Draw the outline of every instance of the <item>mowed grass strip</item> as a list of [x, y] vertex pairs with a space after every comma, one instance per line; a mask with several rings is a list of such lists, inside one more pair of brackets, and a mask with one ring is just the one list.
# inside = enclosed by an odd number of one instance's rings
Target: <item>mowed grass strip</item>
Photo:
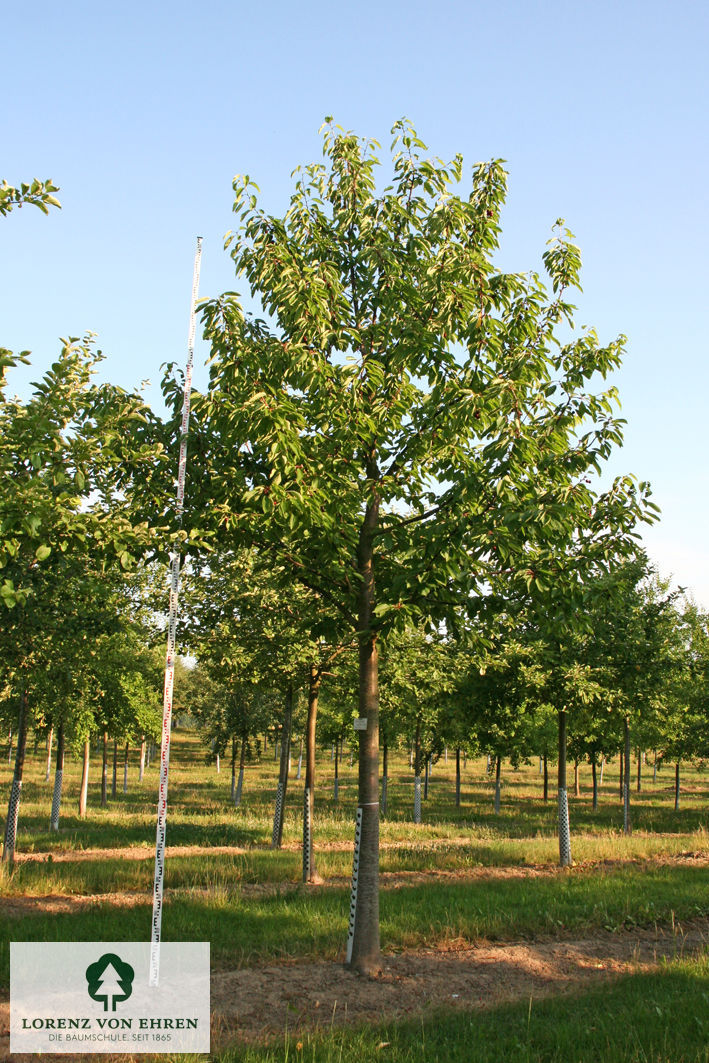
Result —
[[379, 1059], [395, 1063], [622, 1063], [709, 1063], [709, 956], [671, 962], [653, 972], [628, 975], [598, 989], [537, 1000], [533, 998], [488, 1010], [429, 1013], [420, 1019], [353, 1030], [333, 1030], [324, 1034], [288, 1034], [280, 1041], [264, 1048], [235, 1048], [213, 1057], [223, 1063], [368, 1063]]
[[[605, 871], [580, 869], [532, 878], [492, 877], [460, 882], [424, 882], [381, 891], [382, 946], [391, 951], [462, 941], [471, 942], [483, 939], [503, 941], [544, 935], [577, 933], [599, 928], [621, 932], [628, 927], [671, 923], [709, 915], [709, 866], [658, 865], [622, 865]], [[214, 968], [238, 967], [285, 958], [343, 958], [350, 895], [346, 888], [285, 887], [262, 893], [242, 892], [238, 885], [231, 889], [168, 891], [163, 920], [164, 940], [210, 941]], [[41, 898], [22, 907], [22, 919], [4, 912], [0, 926], [0, 983], [9, 984], [9, 941], [138, 940], [149, 939], [151, 907], [148, 897], [136, 903], [96, 901], [68, 912], [44, 913]]]

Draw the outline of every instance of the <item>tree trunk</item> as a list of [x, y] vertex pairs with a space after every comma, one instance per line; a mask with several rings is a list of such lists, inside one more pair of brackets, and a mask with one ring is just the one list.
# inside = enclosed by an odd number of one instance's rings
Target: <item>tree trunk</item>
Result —
[[144, 734], [141, 738], [139, 772], [139, 781], [143, 781], [145, 767], [146, 745], [146, 739]]
[[126, 743], [124, 754], [123, 786], [123, 793], [127, 795], [128, 785], [127, 787], [128, 777], [128, 771], [129, 749], [129, 742]]
[[79, 818], [85, 818], [87, 810], [88, 778], [89, 774], [90, 744], [90, 738], [87, 737], [84, 744], [82, 770], [82, 775], [79, 802]]
[[236, 762], [237, 740], [236, 735], [232, 735], [231, 760], [231, 798], [232, 802], [235, 802], [236, 788]]
[[676, 763], [675, 772], [675, 806], [674, 804], [675, 811], [679, 811], [680, 805], [680, 760], [678, 759]]
[[382, 779], [381, 802], [381, 813], [383, 817], [387, 814], [388, 784], [388, 744], [385, 738], [383, 745], [383, 766]]
[[[349, 924], [346, 961], [348, 967], [366, 975], [380, 970], [379, 895], [379, 724], [378, 657], [376, 633], [372, 629], [375, 599], [373, 537], [378, 522], [379, 500], [375, 488], [367, 506], [358, 544], [357, 558], [360, 581], [358, 596], [359, 718], [366, 720], [365, 729], [359, 731], [358, 797]], [[368, 459], [367, 474], [373, 486], [379, 475], [373, 453]]]
[[241, 744], [239, 770], [236, 792], [234, 800], [235, 807], [240, 806], [243, 786], [247, 736], [245, 733], [242, 735]]
[[218, 752], [216, 755], [216, 773], [219, 774], [220, 772], [220, 755]]
[[430, 764], [430, 758], [426, 757], [424, 761], [424, 790], [423, 795], [424, 801], [428, 799], [429, 780]]
[[13, 864], [14, 860], [23, 775], [28, 724], [28, 694], [26, 688], [22, 694], [20, 704], [14, 772], [9, 801], [2, 858], [2, 862]]
[[281, 849], [288, 774], [293, 704], [293, 688], [291, 683], [286, 690], [284, 716], [281, 739], [281, 753], [273, 827], [271, 849]]
[[496, 755], [495, 780], [494, 810], [496, 815], [500, 813], [501, 801], [501, 755]]
[[53, 796], [50, 820], [50, 830], [58, 831], [59, 827], [59, 823], [63, 782], [64, 760], [64, 736], [63, 723], [60, 723], [57, 734], [57, 743], [55, 776]]
[[421, 758], [420, 745], [420, 719], [417, 719], [413, 748], [414, 784], [414, 824], [421, 824], [421, 787], [420, 762]]
[[606, 758], [604, 754], [601, 754], [600, 770], [599, 789], [603, 784], [603, 779], [605, 763]]
[[594, 750], [591, 754], [592, 784], [593, 790], [592, 805], [593, 811], [597, 810], [598, 804], [598, 786], [597, 771], [596, 754]]
[[339, 738], [334, 745], [334, 793], [333, 795], [335, 803], [339, 801]]
[[571, 866], [572, 862], [570, 838], [570, 827], [568, 806], [566, 770], [566, 744], [567, 722], [566, 712], [563, 708], [558, 714], [558, 822], [560, 866]]
[[574, 758], [574, 790], [576, 798], [580, 797], [580, 790], [579, 767], [579, 762], [578, 758]]
[[461, 774], [460, 751], [460, 747], [456, 747], [456, 787], [455, 792], [456, 796], [455, 799], [456, 807], [460, 808], [461, 804]]
[[308, 708], [306, 726], [306, 762], [303, 813], [303, 862], [302, 867], [304, 883], [312, 883], [317, 880], [317, 876], [314, 859], [313, 834], [314, 802], [316, 763], [315, 755], [316, 749], [316, 726], [321, 680], [321, 671], [315, 664], [311, 664], [309, 673]]
[[117, 738], [114, 738], [113, 756], [112, 775], [112, 798], [116, 798], [117, 794], [117, 763], [118, 749]]
[[624, 834], [629, 835], [632, 833], [632, 828], [630, 812], [630, 786], [631, 764], [631, 754], [630, 735], [629, 716], [626, 715], [624, 719], [624, 785], [623, 789], [624, 817]]
[[638, 747], [637, 754], [637, 792], [640, 794], [642, 786], [642, 753]]
[[301, 778], [302, 772], [303, 746], [303, 738], [301, 735], [299, 746], [298, 764], [297, 765], [296, 779], [298, 782]]
[[619, 757], [619, 777], [620, 799], [622, 803], [624, 796], [624, 755], [622, 750]]
[[653, 769], [653, 785], [655, 785], [657, 780], [657, 772], [658, 768], [657, 761], [657, 751], [655, 748], [654, 752]]
[[108, 736], [106, 731], [103, 732], [103, 748], [102, 771], [101, 804], [102, 808], [107, 806], [107, 782], [108, 748]]
[[543, 798], [544, 802], [548, 802], [549, 788], [548, 755], [545, 753], [543, 757], [543, 767], [544, 771], [543, 780]]
[[47, 739], [47, 757], [46, 764], [45, 781], [49, 781], [51, 770], [51, 760], [53, 736], [54, 727], [53, 724], [50, 728]]

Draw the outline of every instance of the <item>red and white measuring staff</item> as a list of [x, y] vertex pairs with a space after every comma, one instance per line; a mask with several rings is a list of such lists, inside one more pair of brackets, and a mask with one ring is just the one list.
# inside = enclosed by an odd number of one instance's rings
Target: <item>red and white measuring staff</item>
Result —
[[[157, 824], [149, 985], [158, 986], [163, 892], [169, 760], [172, 709], [180, 563], [180, 554], [177, 548], [171, 555], [171, 585], [169, 607], [168, 634], [164, 689], [159, 791], [157, 815]], [[181, 522], [184, 506], [185, 477], [192, 374], [196, 325], [196, 305], [199, 282], [202, 238], [198, 236], [194, 264], [189, 330], [188, 358], [185, 376], [176, 502], [176, 517]]]

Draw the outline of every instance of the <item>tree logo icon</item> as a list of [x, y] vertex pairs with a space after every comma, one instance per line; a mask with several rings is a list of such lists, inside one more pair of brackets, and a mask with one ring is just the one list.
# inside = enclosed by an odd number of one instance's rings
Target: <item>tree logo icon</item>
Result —
[[98, 1001], [103, 1001], [105, 1011], [116, 1011], [116, 1003], [129, 999], [132, 993], [132, 985], [135, 973], [133, 968], [114, 953], [106, 953], [86, 969], [86, 977], [88, 985], [88, 992], [91, 998]]

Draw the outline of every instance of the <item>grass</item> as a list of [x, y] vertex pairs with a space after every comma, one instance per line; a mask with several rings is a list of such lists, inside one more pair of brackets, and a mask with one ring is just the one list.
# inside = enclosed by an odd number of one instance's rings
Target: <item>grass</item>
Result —
[[[674, 922], [709, 915], [709, 869], [704, 862], [672, 859], [683, 853], [707, 852], [709, 776], [695, 768], [683, 769], [682, 808], [674, 811], [673, 772], [665, 767], [654, 782], [649, 766], [641, 793], [632, 793], [634, 834], [624, 837], [616, 765], [607, 766], [599, 809], [591, 809], [589, 769], [585, 769], [581, 797], [570, 796], [574, 869], [558, 869], [554, 794], [544, 803], [536, 764], [504, 772], [501, 814], [493, 814], [493, 784], [482, 760], [467, 762], [460, 809], [454, 802], [454, 758], [435, 766], [421, 826], [411, 823], [413, 789], [406, 755], [392, 755], [388, 814], [381, 825], [381, 871], [401, 874], [396, 884], [383, 880], [381, 903], [382, 944], [389, 951], [487, 939], [500, 941]], [[207, 765], [196, 735], [178, 731], [172, 736], [164, 940], [210, 940], [215, 969], [293, 958], [343, 958], [346, 931], [356, 795], [356, 769], [345, 757], [340, 769], [340, 802], [332, 798], [333, 766], [326, 751], [319, 756], [315, 831], [317, 869], [330, 884], [314, 889], [300, 886], [302, 783], [291, 777], [282, 851], [269, 851], [277, 769], [272, 753], [248, 768], [241, 808], [231, 806], [229, 765]], [[277, 1046], [227, 1053], [225, 1060], [317, 1061], [390, 1059], [395, 1061], [558, 1060], [654, 1063], [708, 1059], [707, 958], [669, 964], [656, 974], [639, 974], [586, 994], [485, 1011], [424, 1016], [423, 1022], [304, 1038], [302, 1050], [288, 1038]], [[149, 935], [158, 772], [155, 760], [139, 784], [134, 752], [127, 795], [121, 792], [122, 768], [119, 764], [119, 794], [102, 809], [95, 755], [87, 820], [76, 815], [80, 763], [68, 758], [60, 832], [48, 832], [51, 783], [44, 780], [45, 753], [28, 756], [17, 849], [39, 857], [0, 871], [0, 897], [23, 900], [23, 922], [5, 911], [0, 920], [0, 986], [7, 987], [10, 940], [142, 940]], [[48, 914], [40, 899], [50, 894], [92, 898], [71, 911]], [[10, 766], [0, 761], [0, 792], [9, 793]], [[541, 874], [520, 876], [509, 870], [533, 865]], [[456, 877], [435, 876], [440, 871], [467, 873]], [[128, 855], [124, 850], [138, 845], [146, 850]]]

